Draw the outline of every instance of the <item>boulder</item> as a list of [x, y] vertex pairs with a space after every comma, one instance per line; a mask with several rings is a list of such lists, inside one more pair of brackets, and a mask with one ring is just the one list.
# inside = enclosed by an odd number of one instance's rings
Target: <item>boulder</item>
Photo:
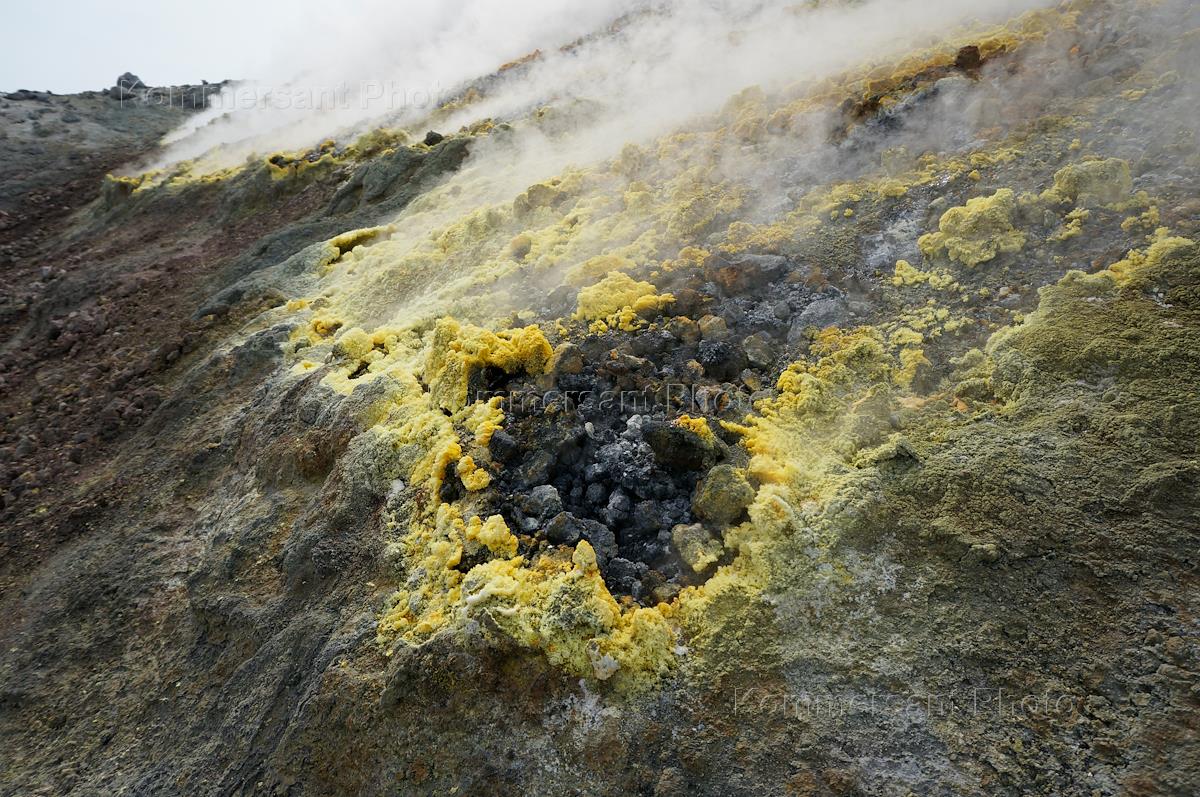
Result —
[[755, 497], [755, 491], [740, 470], [730, 465], [718, 465], [710, 470], [697, 486], [693, 499], [692, 508], [696, 516], [720, 525], [727, 525], [736, 521], [745, 511]]

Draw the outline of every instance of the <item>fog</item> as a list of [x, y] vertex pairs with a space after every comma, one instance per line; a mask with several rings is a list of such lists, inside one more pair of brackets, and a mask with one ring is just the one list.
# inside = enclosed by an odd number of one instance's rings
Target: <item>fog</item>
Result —
[[437, 123], [444, 132], [486, 117], [509, 121], [546, 104], [566, 110], [576, 128], [555, 144], [558, 155], [567, 161], [605, 157], [626, 141], [646, 138], [686, 124], [689, 118], [715, 110], [737, 91], [752, 84], [768, 89], [824, 77], [853, 64], [895, 56], [935, 40], [956, 26], [1006, 18], [1027, 8], [1048, 5], [1044, 0], [980, 0], [966, 5], [956, 0], [874, 0], [858, 3], [767, 4], [754, 0], [710, 0], [706, 2], [615, 0], [596, 2], [525, 0], [498, 5], [480, 0], [460, 0], [438, 4], [368, 2], [314, 25], [308, 35], [278, 45], [266, 79], [238, 83], [213, 100], [214, 105], [171, 134], [160, 166], [205, 155], [205, 167], [233, 166], [250, 155], [311, 146], [330, 136], [343, 141], [379, 125], [407, 127], [418, 133], [435, 107], [458, 96], [471, 82], [495, 74], [502, 65], [537, 52], [527, 65], [501, 73], [483, 86], [483, 97]]

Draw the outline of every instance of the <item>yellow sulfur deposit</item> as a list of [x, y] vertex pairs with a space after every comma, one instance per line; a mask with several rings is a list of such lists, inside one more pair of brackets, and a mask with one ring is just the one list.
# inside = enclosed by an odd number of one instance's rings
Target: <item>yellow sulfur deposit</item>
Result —
[[1081, 235], [1083, 231], [1083, 223], [1087, 220], [1090, 215], [1091, 211], [1081, 208], [1077, 208], [1066, 215], [1064, 225], [1058, 230], [1050, 236], [1049, 240], [1057, 242], [1062, 242]]
[[758, 415], [749, 417], [739, 431], [743, 432], [743, 445], [751, 454], [750, 473], [763, 484], [776, 484], [785, 488], [795, 499], [813, 500], [823, 493], [831, 474], [838, 470], [837, 462], [855, 446], [855, 433], [848, 431], [859, 425], [861, 433], [868, 428], [858, 423], [858, 414], [870, 409], [860, 420], [873, 422], [877, 411], [881, 421], [887, 414], [875, 406], [886, 397], [894, 365], [878, 332], [868, 327], [845, 332], [833, 326], [820, 332], [811, 347], [818, 358], [815, 363], [795, 362], [782, 373], [777, 383], [778, 397], [756, 403]]
[[1025, 234], [1014, 227], [1013, 218], [1016, 208], [1016, 199], [1012, 189], [1001, 189], [991, 196], [971, 199], [965, 205], [947, 210], [940, 219], [938, 232], [921, 236], [917, 244], [926, 257], [932, 259], [944, 254], [950, 259], [972, 267], [993, 259], [1000, 254], [1020, 251], [1026, 242]]
[[580, 290], [575, 318], [582, 320], [601, 320], [618, 314], [625, 309], [630, 309], [635, 313], [661, 308], [673, 302], [675, 298], [669, 294], [660, 295], [653, 284], [634, 280], [625, 273], [612, 271], [600, 282]]
[[1114, 204], [1128, 198], [1132, 190], [1132, 179], [1128, 162], [1116, 157], [1103, 160], [1091, 160], [1069, 165], [1055, 173], [1053, 187], [1042, 195], [1046, 200], [1062, 202], [1074, 202], [1081, 208]]
[[493, 332], [445, 318], [437, 322], [425, 369], [426, 378], [438, 406], [453, 411], [461, 409], [469, 404], [468, 383], [473, 370], [489, 366], [500, 368], [509, 373], [521, 372], [536, 374], [542, 373], [552, 353], [551, 347], [540, 329], [535, 326], [497, 332]]
[[464, 425], [468, 430], [474, 433], [474, 441], [476, 445], [486, 448], [490, 442], [493, 434], [502, 428], [505, 416], [501, 406], [503, 402], [502, 397], [496, 396], [487, 401], [474, 404], [467, 414]]
[[552, 663], [571, 673], [606, 678], [622, 670], [634, 678], [665, 674], [673, 665], [674, 632], [668, 619], [669, 607], [623, 609], [610, 595], [596, 565], [595, 553], [587, 542], [579, 542], [570, 560], [546, 556], [529, 563], [522, 557], [498, 558], [476, 566], [464, 574], [453, 569], [461, 559], [461, 543], [454, 540], [472, 540], [503, 556], [516, 552], [516, 542], [499, 516], [464, 523], [451, 509], [439, 514], [439, 522], [422, 537], [427, 552], [422, 565], [429, 570], [429, 585], [418, 593], [397, 591], [379, 624], [381, 639], [397, 636], [416, 643], [447, 623], [449, 617], [489, 616], [492, 623], [518, 643], [543, 652]]
[[1167, 228], [1160, 226], [1150, 238], [1150, 244], [1145, 250], [1131, 250], [1124, 259], [1114, 264], [1107, 270], [1114, 275], [1119, 283], [1128, 284], [1136, 282], [1142, 273], [1157, 268], [1165, 259], [1178, 250], [1194, 245], [1192, 239], [1176, 236], [1171, 236]]
[[475, 492], [485, 489], [491, 482], [491, 477], [487, 470], [478, 466], [470, 455], [461, 458], [457, 465], [456, 471], [465, 488], [469, 491]]
[[910, 388], [922, 368], [931, 367], [930, 362], [921, 348], [910, 347], [902, 350], [899, 355], [900, 361], [900, 367], [893, 376], [895, 384], [903, 388]]
[[936, 290], [952, 289], [957, 286], [953, 276], [943, 271], [934, 270], [926, 271], [919, 270], [905, 260], [898, 260], [895, 266], [892, 282], [896, 287], [927, 284]]
[[[330, 241], [320, 284], [307, 305], [293, 308], [314, 331], [309, 340], [342, 356], [328, 382], [345, 393], [368, 379], [385, 394], [370, 411], [378, 432], [407, 458], [399, 479], [420, 496], [390, 518], [404, 576], [378, 625], [381, 644], [421, 644], [438, 632], [455, 633], [471, 621], [482, 622], [572, 674], [621, 681], [656, 677], [674, 667], [678, 632], [704, 631], [704, 608], [724, 593], [746, 600], [778, 574], [780, 541], [799, 534], [823, 535], [801, 524], [852, 479], [864, 450], [880, 447], [894, 431], [890, 419], [922, 389], [940, 337], [975, 322], [930, 298], [934, 292], [960, 291], [964, 305], [980, 286], [960, 287], [953, 263], [974, 266], [1025, 246], [1016, 194], [1007, 188], [944, 212], [935, 232], [919, 241], [927, 264], [898, 261], [889, 275], [897, 315], [870, 327], [819, 332], [805, 357], [788, 366], [742, 422], [722, 425], [742, 437], [736, 455], [754, 493], [746, 521], [716, 533], [680, 532], [676, 544], [692, 569], [712, 576], [699, 587], [686, 587], [670, 605], [637, 607], [608, 593], [590, 545], [546, 547], [514, 533], [495, 512], [500, 468], [487, 449], [506, 419], [500, 399], [477, 401], [472, 393], [484, 368], [535, 375], [548, 372], [555, 344], [574, 343], [581, 331], [637, 330], [675, 300], [655, 285], [686, 285], [690, 272], [702, 272], [710, 255], [781, 254], [793, 257], [801, 246], [822, 243], [813, 263], [833, 278], [858, 251], [839, 237], [899, 209], [912, 187], [996, 177], [1024, 155], [1016, 137], [955, 156], [896, 153], [882, 160], [880, 173], [828, 185], [798, 187], [771, 213], [745, 212], [759, 189], [730, 166], [726, 153], [778, 147], [780, 131], [801, 131], [808, 113], [836, 108], [847, 96], [888, 107], [926, 78], [918, 73], [953, 65], [956, 49], [950, 46], [901, 64], [877, 64], [855, 76], [828, 80], [819, 91], [782, 98], [750, 89], [711, 119], [642, 147], [629, 145], [612, 161], [552, 178], [498, 196], [475, 184], [469, 169], [417, 199], [393, 227], [353, 231]], [[1029, 25], [974, 38], [985, 56], [1006, 52], [1056, 26], [1061, 14], [1029, 17]], [[573, 316], [521, 327], [535, 317], [529, 296], [561, 285], [579, 288]], [[710, 419], [684, 415], [673, 422], [717, 446]], [[467, 493], [441, 489], [456, 477]], [[389, 336], [373, 331], [380, 322], [395, 325]], [[320, 350], [305, 352], [306, 362], [320, 362]]]
[[478, 517], [473, 518], [466, 524], [465, 531], [466, 539], [480, 543], [496, 554], [507, 557], [512, 557], [516, 555], [519, 541], [511, 533], [502, 517], [498, 515], [492, 515], [485, 522]]
[[674, 420], [674, 424], [680, 427], [688, 430], [694, 433], [707, 443], [713, 445], [716, 441], [716, 437], [705, 418], [694, 418], [685, 414]]

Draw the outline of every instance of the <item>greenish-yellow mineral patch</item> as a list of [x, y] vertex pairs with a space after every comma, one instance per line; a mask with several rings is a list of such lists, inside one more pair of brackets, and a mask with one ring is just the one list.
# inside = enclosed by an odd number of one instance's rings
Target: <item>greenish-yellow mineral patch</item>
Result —
[[1123, 159], [1109, 158], [1101, 160], [1089, 160], [1069, 165], [1055, 173], [1053, 187], [1045, 194], [1046, 198], [1056, 201], [1074, 202], [1081, 208], [1093, 207], [1114, 204], [1128, 198], [1132, 190], [1132, 181], [1129, 163]]
[[1014, 216], [1017, 209], [1016, 197], [1012, 190], [1005, 188], [988, 197], [978, 197], [967, 201], [966, 205], [949, 209], [940, 218], [938, 231], [922, 236], [918, 243], [922, 252], [927, 258], [934, 259], [942, 255], [968, 266], [975, 266], [993, 259], [1001, 254], [1021, 251], [1026, 241], [1026, 235], [1014, 226]]

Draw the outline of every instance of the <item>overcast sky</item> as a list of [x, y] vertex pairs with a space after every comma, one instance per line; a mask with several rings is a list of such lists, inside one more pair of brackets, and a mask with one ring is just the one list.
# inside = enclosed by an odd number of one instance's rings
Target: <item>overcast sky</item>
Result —
[[[130, 70], [150, 85], [214, 82], [227, 78], [262, 77], [275, 52], [300, 36], [322, 30], [330, 13], [346, 19], [353, 9], [360, 14], [380, 0], [341, 0], [335, 3], [312, 0], [208, 0], [189, 4], [176, 0], [123, 0], [116, 2], [84, 0], [3, 0], [0, 27], [5, 33], [0, 52], [0, 90], [9, 91], [23, 88], [67, 93], [112, 86], [119, 75]], [[327, 46], [340, 46], [334, 42], [322, 42]]]

